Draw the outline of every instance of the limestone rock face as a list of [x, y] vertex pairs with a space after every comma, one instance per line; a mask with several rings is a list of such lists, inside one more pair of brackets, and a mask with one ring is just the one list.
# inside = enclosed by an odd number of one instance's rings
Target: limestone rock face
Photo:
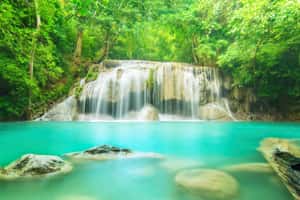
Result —
[[107, 160], [120, 159], [141, 158], [154, 158], [159, 159], [163, 158], [163, 156], [159, 154], [150, 152], [134, 152], [129, 149], [126, 149], [107, 145], [103, 145], [101, 146], [92, 148], [81, 152], [76, 152], [67, 154], [65, 155], [74, 159], [78, 159], [97, 160]]
[[262, 152], [266, 155], [272, 155], [272, 152], [273, 154], [275, 150], [278, 150], [286, 152], [293, 152], [294, 155], [298, 157], [300, 157], [300, 151], [299, 144], [299, 140], [293, 140], [278, 138], [267, 138], [263, 140], [262, 139], [260, 146], [258, 150], [259, 150]]
[[175, 178], [176, 183], [189, 191], [198, 195], [203, 198], [207, 199], [216, 200], [229, 200], [234, 198], [238, 194], [239, 188], [238, 182], [230, 175], [220, 171], [208, 169], [195, 169], [191, 170], [185, 170], [178, 173]]
[[59, 157], [55, 156], [43, 155], [27, 154], [23, 156], [20, 159], [15, 161], [0, 171], [0, 178], [9, 179], [11, 179], [23, 177], [32, 177], [50, 175], [68, 172], [72, 170], [72, 166], [70, 164]]
[[258, 107], [256, 106], [252, 106], [250, 105], [255, 105], [256, 100], [257, 101], [256, 97], [251, 89], [247, 88], [244, 88], [234, 87], [231, 92], [230, 97], [231, 106], [230, 106], [233, 111], [236, 112], [238, 111], [247, 113], [252, 112], [251, 107]]
[[223, 79], [223, 86], [226, 90], [230, 90], [232, 87], [232, 83], [233, 81], [231, 77], [229, 76], [225, 76]]
[[159, 120], [159, 111], [154, 107], [150, 105], [148, 105], [144, 107], [140, 112], [138, 118], [139, 120], [148, 121], [154, 121]]
[[265, 138], [260, 144], [259, 150], [261, 151], [264, 157], [272, 167], [283, 183], [287, 188], [292, 195], [293, 195], [294, 199], [300, 199], [300, 176], [299, 172], [300, 160], [300, 156], [299, 139], [293, 140], [278, 138]]
[[77, 112], [77, 101], [75, 97], [73, 96], [71, 96], [67, 98], [67, 99], [60, 103], [56, 105], [50, 110], [41, 117], [40, 120], [47, 121], [71, 121], [75, 119]]

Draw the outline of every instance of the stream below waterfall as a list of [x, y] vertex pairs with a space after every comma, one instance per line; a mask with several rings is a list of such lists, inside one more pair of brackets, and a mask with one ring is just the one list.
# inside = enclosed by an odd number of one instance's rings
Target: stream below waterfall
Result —
[[[128, 122], [120, 123], [108, 122], [104, 123], [80, 122], [23, 122], [21, 123], [0, 123], [0, 166], [4, 166], [24, 154], [29, 153], [59, 155], [61, 156], [68, 152], [79, 151], [95, 146], [106, 144], [129, 148], [135, 151], [154, 152], [164, 155], [165, 160], [143, 159], [75, 162], [73, 171], [69, 174], [52, 177], [21, 180], [0, 181], [0, 199], [9, 200], [111, 200], [129, 199], [134, 200], [207, 200], [181, 189], [175, 182], [175, 177], [177, 173], [186, 168], [207, 169], [215, 169], [223, 171], [226, 166], [244, 163], [265, 162], [257, 148], [261, 140], [267, 137], [294, 138], [299, 138], [300, 125], [291, 123], [249, 123], [229, 122], [225, 123], [217, 122], [166, 122], [138, 123]], [[235, 200], [287, 200], [293, 199], [274, 173], [225, 171], [236, 179], [239, 189]]]

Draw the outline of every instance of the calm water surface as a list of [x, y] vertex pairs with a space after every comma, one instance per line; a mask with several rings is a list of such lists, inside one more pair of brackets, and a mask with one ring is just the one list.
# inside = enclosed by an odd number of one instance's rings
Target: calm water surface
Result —
[[[156, 152], [164, 155], [170, 160], [174, 160], [178, 163], [198, 162], [200, 168], [220, 169], [227, 165], [249, 162], [265, 162], [260, 153], [256, 150], [261, 140], [267, 137], [300, 138], [300, 124], [274, 123], [237, 123], [199, 122], [173, 122], [151, 123], [125, 123], [53, 122], [27, 122], [25, 123], [0, 123], [0, 166], [5, 166], [22, 155], [28, 153], [62, 155], [69, 152], [84, 150], [91, 147], [106, 144], [129, 148], [136, 151]], [[177, 171], [171, 168], [177, 165], [169, 167], [158, 160], [152, 159], [135, 159], [133, 160], [118, 160], [101, 162], [97, 161], [87, 161], [74, 164], [74, 170], [66, 175], [30, 180], [6, 181], [0, 181], [0, 199], [7, 200], [120, 200], [126, 199], [131, 200], [205, 200], [179, 189], [174, 180]], [[288, 200], [293, 199], [275, 176], [266, 174], [230, 173], [236, 178], [240, 185], [240, 191], [236, 200]]]

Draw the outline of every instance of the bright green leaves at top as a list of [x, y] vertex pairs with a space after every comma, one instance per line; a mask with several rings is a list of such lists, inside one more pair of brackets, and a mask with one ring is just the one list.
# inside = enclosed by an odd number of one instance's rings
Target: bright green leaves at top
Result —
[[298, 0], [279, 0], [275, 1], [269, 0], [243, 0], [234, 12], [229, 22], [229, 27], [228, 36], [233, 41], [228, 48], [227, 52], [220, 57], [219, 64], [225, 68], [230, 70], [234, 76], [235, 82], [238, 85], [253, 87], [256, 89], [258, 95], [276, 103], [282, 99], [290, 98], [290, 100], [300, 97], [299, 89], [300, 85], [300, 65], [299, 61], [300, 49], [300, 5]]
[[[300, 99], [300, 5], [299, 0], [128, 0], [38, 0], [42, 24], [40, 32], [37, 38], [37, 44], [34, 67], [34, 80], [29, 80], [28, 67], [32, 44], [32, 38], [36, 28], [35, 6], [32, 0], [24, 1], [2, 0], [0, 5], [0, 118], [23, 118], [27, 102], [29, 89], [33, 90], [33, 105], [37, 108], [67, 93], [65, 85], [69, 85], [75, 73], [72, 69], [77, 68], [79, 72], [89, 71], [81, 63], [99, 62], [106, 58], [117, 59], [140, 59], [164, 61], [177, 61], [193, 63], [201, 65], [220, 67], [234, 77], [234, 85], [241, 87], [250, 87], [254, 89], [261, 99], [278, 105], [285, 99], [295, 101]], [[78, 66], [72, 63], [77, 47], [81, 48], [80, 53], [82, 57]]]
[[85, 1], [79, 0], [71, 0], [69, 5], [71, 5], [73, 13], [77, 18], [81, 18], [90, 16], [93, 14], [93, 10], [95, 13], [96, 9], [92, 6], [95, 6], [95, 0], [83, 0]]
[[70, 41], [66, 39], [73, 40], [69, 33], [69, 27], [65, 22], [65, 13], [57, 0], [38, 0], [39, 6], [39, 13], [41, 16], [41, 25], [39, 34], [37, 35], [33, 73], [35, 78], [30, 81], [29, 72], [29, 63], [33, 45], [33, 37], [36, 33], [36, 21], [34, 1], [21, 1], [3, 0], [0, 4], [0, 80], [1, 87], [0, 104], [0, 120], [24, 119], [28, 104], [29, 90], [32, 97], [32, 102], [34, 111], [53, 100], [48, 94], [52, 93], [56, 93], [57, 89], [52, 88], [61, 80], [68, 70], [63, 59], [63, 55], [70, 51]]

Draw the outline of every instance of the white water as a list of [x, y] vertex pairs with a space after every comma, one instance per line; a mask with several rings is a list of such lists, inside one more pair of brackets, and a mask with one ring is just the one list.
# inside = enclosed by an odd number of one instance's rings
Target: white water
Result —
[[38, 121], [42, 120], [43, 121], [70, 121], [74, 120], [76, 115], [77, 109], [77, 104], [76, 100], [74, 96], [70, 96], [62, 102], [58, 104], [57, 104], [50, 110], [46, 113], [40, 118], [36, 119]]
[[176, 63], [168, 63], [137, 61], [119, 61], [119, 65], [114, 68], [108, 68], [99, 74], [97, 80], [86, 84], [80, 97], [79, 110], [80, 114], [79, 119], [83, 120], [90, 119], [133, 119], [134, 113], [138, 114], [145, 105], [152, 105], [157, 109], [163, 121], [167, 116], [171, 116], [170, 119], [204, 119], [200, 112], [205, 112], [205, 106], [213, 104], [219, 107], [218, 110], [225, 113], [230, 118], [234, 119], [226, 101], [222, 97], [219, 73], [216, 68], [194, 66], [186, 64]]

